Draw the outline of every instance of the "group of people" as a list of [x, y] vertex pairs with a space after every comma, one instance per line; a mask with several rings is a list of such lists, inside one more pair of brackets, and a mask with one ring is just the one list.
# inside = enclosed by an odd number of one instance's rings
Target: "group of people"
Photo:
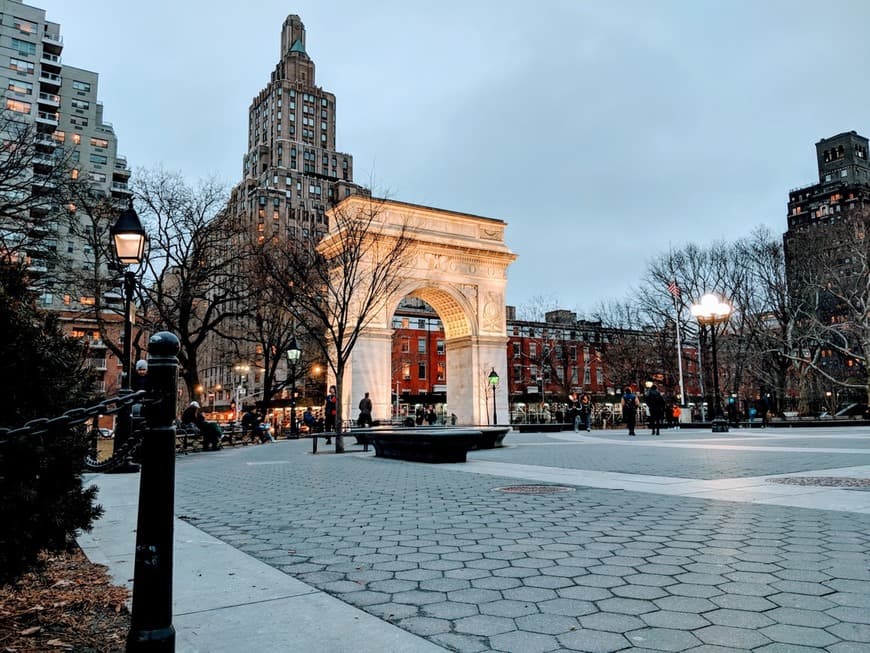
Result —
[[584, 393], [578, 396], [577, 392], [573, 392], [568, 396], [567, 413], [568, 423], [573, 425], [574, 432], [577, 433], [582, 428], [588, 432], [591, 431], [591, 424], [593, 405], [589, 393]]
[[[665, 398], [655, 384], [651, 384], [644, 396], [644, 402], [648, 411], [648, 424], [652, 435], [659, 436], [663, 424], [667, 416], [669, 424], [679, 423], [680, 409], [678, 405], [673, 405], [669, 412]], [[636, 436], [636, 431], [637, 410], [640, 406], [640, 399], [630, 386], [626, 386], [623, 390], [622, 403], [622, 415], [629, 432], [628, 436]]]

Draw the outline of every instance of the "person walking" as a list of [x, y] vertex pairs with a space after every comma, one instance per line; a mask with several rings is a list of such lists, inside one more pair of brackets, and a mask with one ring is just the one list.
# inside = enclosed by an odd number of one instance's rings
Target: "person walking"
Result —
[[629, 386], [625, 386], [623, 390], [622, 405], [622, 416], [626, 423], [629, 432], [628, 436], [636, 436], [635, 431], [637, 412], [639, 406], [639, 402], [636, 394], [634, 394]]
[[257, 433], [258, 419], [253, 408], [249, 406], [244, 409], [244, 413], [241, 420], [241, 429], [242, 427], [241, 441], [243, 445], [247, 445], [246, 437], [252, 445], [257, 442]]
[[358, 425], [361, 427], [372, 427], [372, 412], [373, 406], [368, 392], [366, 392], [360, 402], [359, 405], [360, 414], [358, 418]]
[[646, 394], [645, 400], [649, 410], [649, 425], [651, 429], [651, 434], [660, 436], [660, 431], [665, 412], [665, 401], [663, 395], [660, 393], [655, 384], [652, 384]]
[[580, 398], [579, 407], [579, 416], [580, 422], [587, 432], [591, 432], [591, 420], [593, 407], [589, 393], [583, 393]]
[[326, 433], [326, 445], [331, 444], [331, 434], [336, 430], [337, 403], [336, 386], [330, 386], [329, 391], [325, 400], [324, 413], [325, 418], [324, 429]]

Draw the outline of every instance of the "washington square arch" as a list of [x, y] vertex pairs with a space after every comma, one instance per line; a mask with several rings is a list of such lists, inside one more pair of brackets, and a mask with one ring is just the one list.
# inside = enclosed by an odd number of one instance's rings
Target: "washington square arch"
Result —
[[[487, 393], [491, 393], [487, 378], [492, 369], [504, 380], [496, 389], [496, 405], [499, 423], [508, 424], [505, 298], [508, 267], [517, 257], [504, 243], [505, 221], [388, 200], [378, 200], [378, 218], [369, 227], [387, 233], [403, 230], [406, 238], [410, 239], [409, 262], [403, 269], [398, 290], [381, 302], [368, 321], [351, 353], [342, 386], [342, 414], [346, 417], [357, 415], [356, 404], [366, 391], [372, 396], [374, 420], [389, 420], [391, 413], [392, 370], [391, 359], [393, 329], [392, 317], [400, 301], [407, 296], [420, 298], [436, 310], [444, 326], [447, 364], [447, 400], [449, 412], [456, 415], [457, 424], [486, 424], [488, 415]], [[350, 196], [332, 210], [350, 213], [368, 210], [373, 198]], [[331, 231], [324, 238], [325, 242], [336, 235]]]

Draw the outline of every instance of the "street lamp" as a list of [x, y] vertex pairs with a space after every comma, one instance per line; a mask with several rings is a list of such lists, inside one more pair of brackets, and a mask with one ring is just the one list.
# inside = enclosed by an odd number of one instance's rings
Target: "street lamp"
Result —
[[493, 367], [491, 371], [488, 376], [488, 380], [493, 392], [493, 425], [497, 425], [496, 395], [496, 390], [498, 386], [499, 382], [499, 376], [496, 372]]
[[691, 313], [698, 321], [700, 325], [710, 325], [713, 372], [714, 398], [713, 418], [711, 422], [713, 432], [728, 432], [727, 421], [721, 416], [721, 406], [719, 392], [719, 374], [716, 343], [716, 324], [727, 321], [732, 311], [732, 307], [715, 295], [709, 293], [702, 296], [700, 302], [691, 306]]
[[295, 386], [296, 380], [296, 365], [300, 358], [302, 352], [298, 346], [295, 334], [291, 340], [289, 347], [286, 353], [290, 368], [291, 374], [291, 403], [290, 432], [291, 436], [298, 435], [296, 420], [296, 390]]
[[236, 418], [238, 418], [240, 411], [240, 403], [243, 387], [242, 383], [243, 379], [247, 377], [250, 367], [244, 364], [236, 364], [233, 369], [237, 373], [239, 378], [235, 390]]
[[[131, 389], [132, 337], [132, 301], [136, 281], [135, 274], [128, 266], [140, 264], [144, 257], [146, 234], [139, 218], [133, 207], [132, 197], [128, 208], [122, 211], [110, 229], [116, 255], [120, 263], [125, 267], [123, 283], [124, 297], [124, 328], [122, 348], [122, 370], [120, 395], [130, 394]], [[119, 420], [115, 430], [115, 447], [121, 451], [125, 447], [130, 437], [132, 429], [131, 409], [128, 405], [119, 412]], [[130, 471], [137, 471], [139, 466], [129, 463], [116, 470], [121, 472]]]

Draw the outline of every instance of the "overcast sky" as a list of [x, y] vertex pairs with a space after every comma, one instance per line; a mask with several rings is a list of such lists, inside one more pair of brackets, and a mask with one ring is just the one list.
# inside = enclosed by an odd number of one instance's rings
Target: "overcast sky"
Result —
[[152, 0], [132, 4], [115, 0], [29, 0], [62, 26], [64, 62], [100, 73], [99, 97], [132, 169], [162, 166], [195, 180], [213, 175], [231, 185], [240, 181], [250, 101], [267, 83], [279, 59], [281, 23], [290, 12], [300, 15], [307, 29], [307, 51], [316, 64], [317, 84], [337, 95], [337, 148], [354, 156], [356, 181], [398, 200], [506, 220], [508, 245], [520, 256], [509, 272], [508, 303], [521, 305], [538, 295], [552, 296], [563, 307], [586, 313], [604, 297], [624, 297], [641, 279], [648, 260], [686, 243], [738, 238], [765, 224], [777, 234], [785, 230], [787, 191], [817, 181], [814, 143], [849, 129], [870, 137], [870, 3], [865, 0], [623, 0], [455, 1], [319, 0], [227, 2], [210, 0]]

